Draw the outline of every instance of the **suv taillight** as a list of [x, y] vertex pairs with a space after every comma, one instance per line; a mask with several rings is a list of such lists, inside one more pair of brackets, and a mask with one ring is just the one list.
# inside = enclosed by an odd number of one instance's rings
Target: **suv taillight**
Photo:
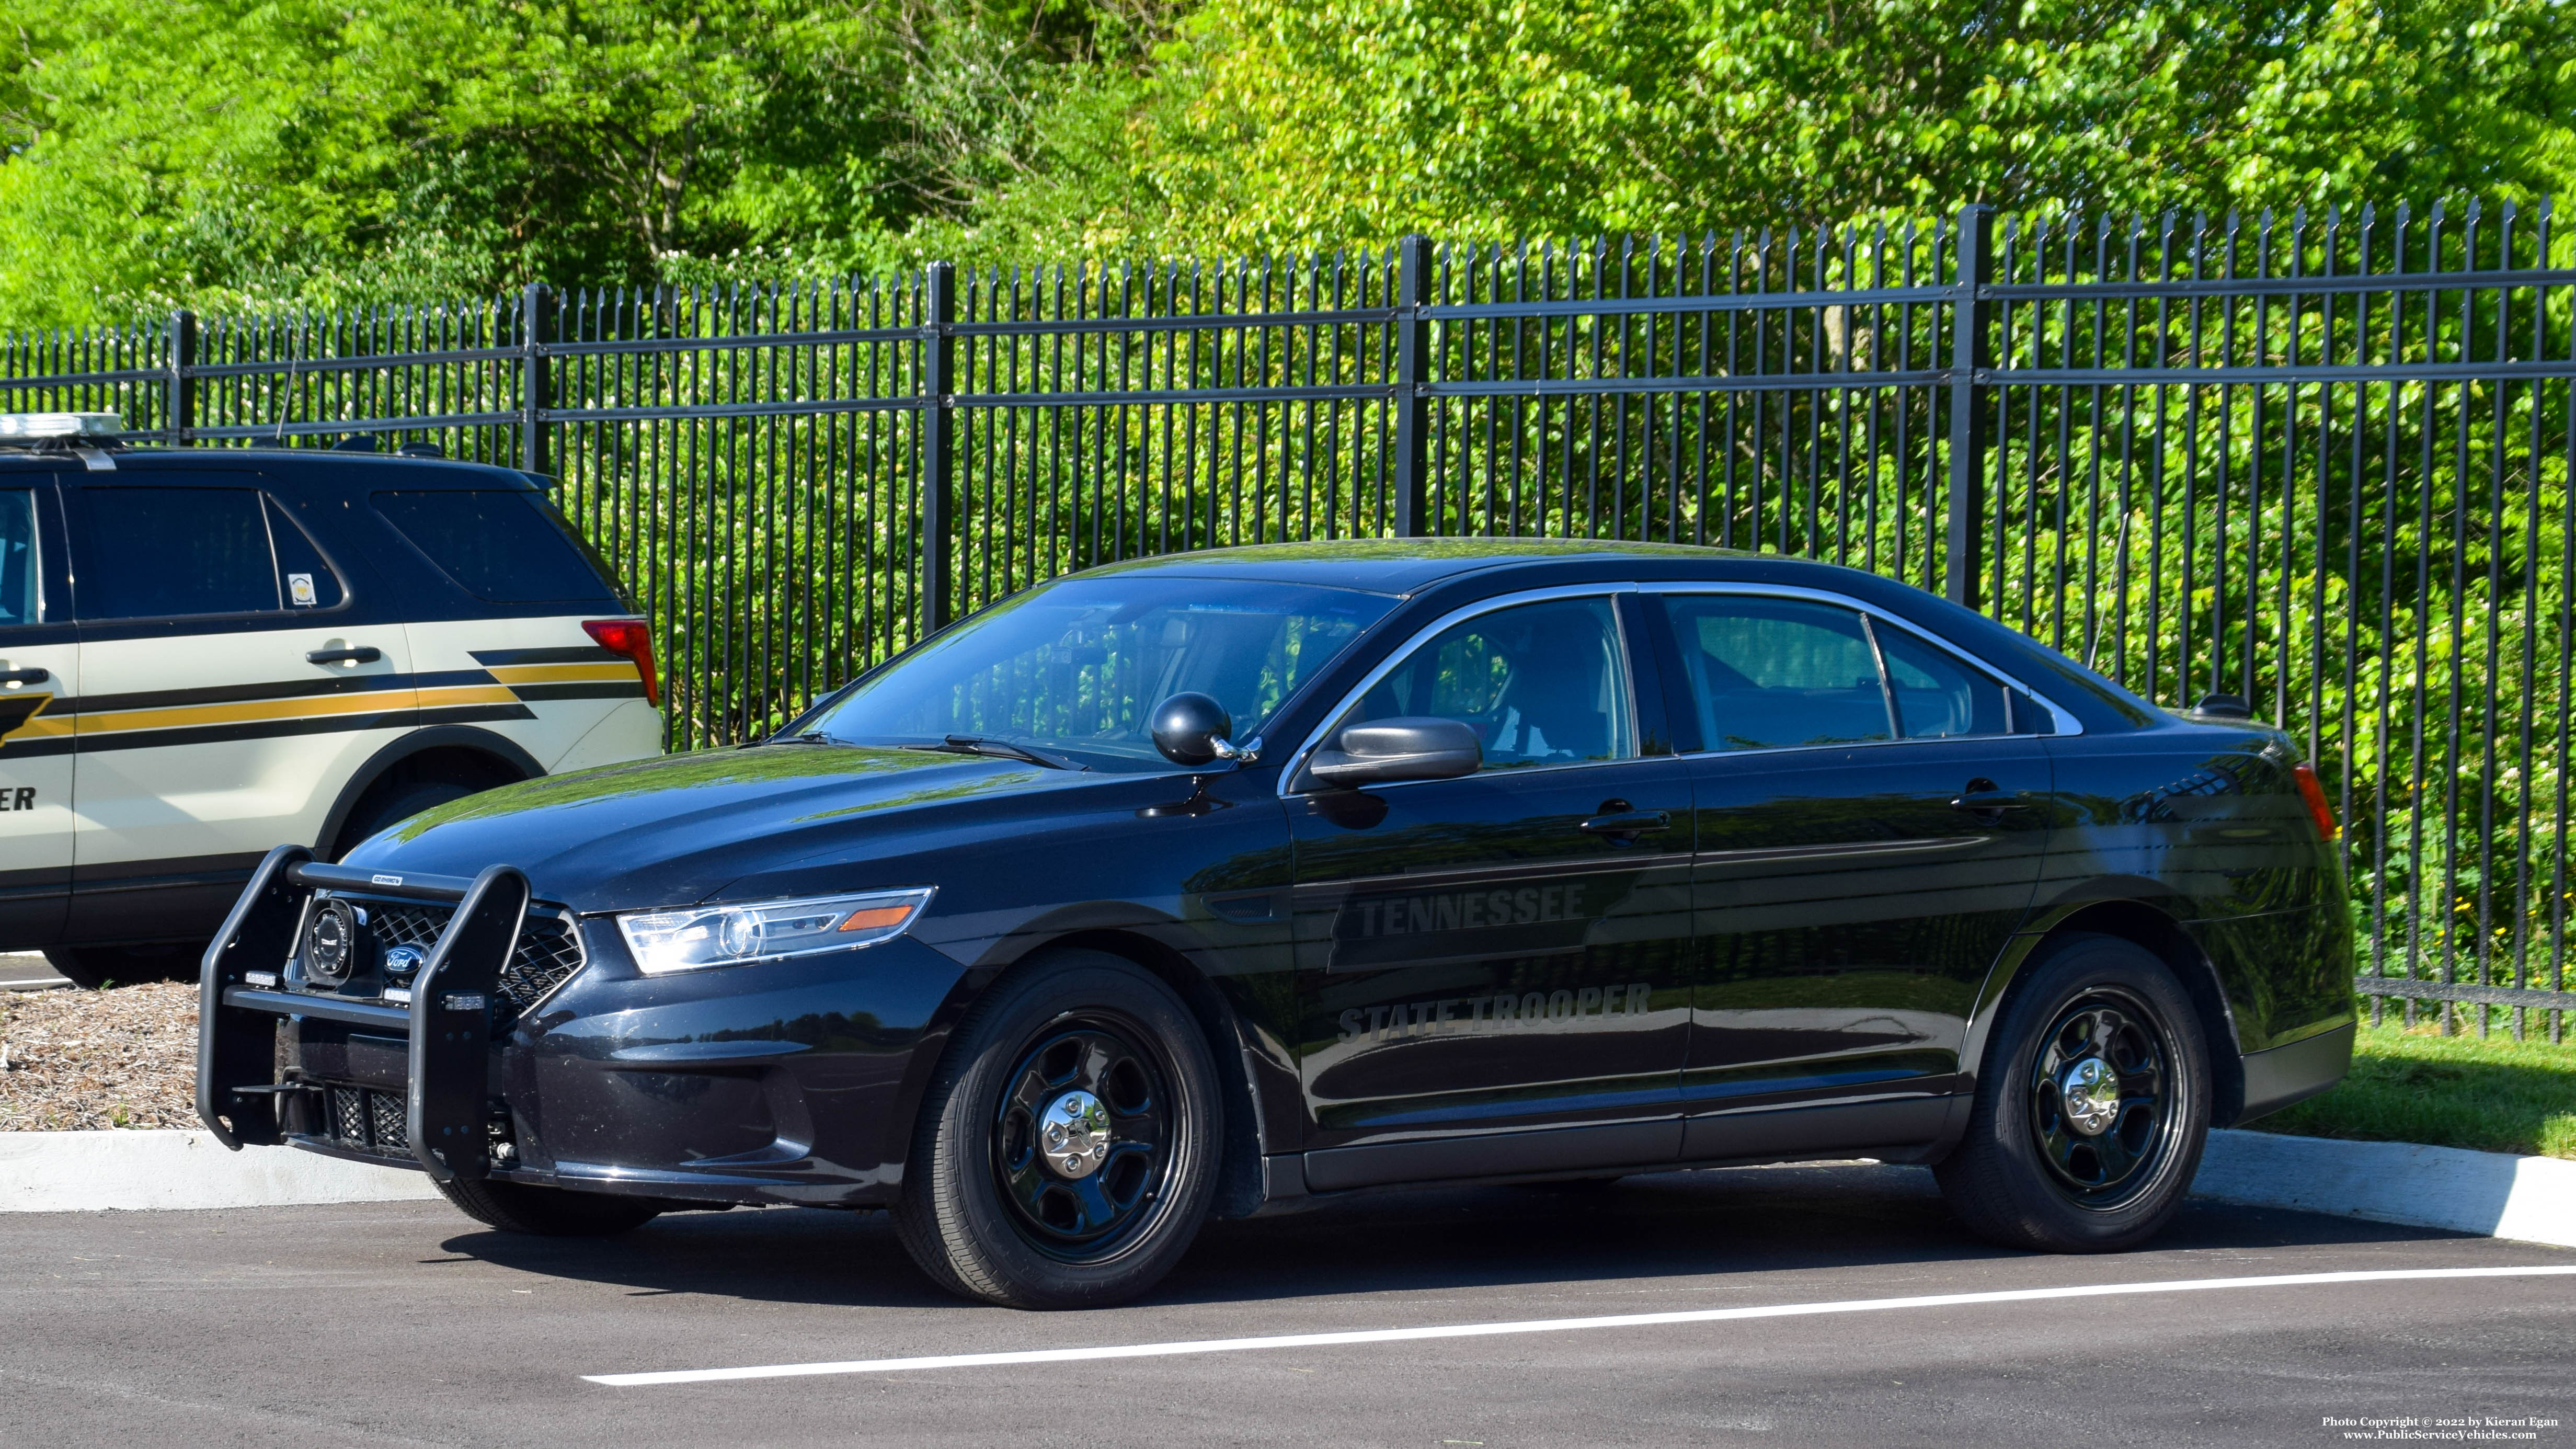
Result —
[[2339, 825], [2319, 779], [2310, 763], [2299, 763], [2293, 770], [2299, 791], [2323, 840], [2333, 842], [2339, 835]]
[[638, 670], [648, 704], [659, 706], [661, 695], [649, 623], [642, 619], [586, 620], [581, 626], [599, 646], [632, 661]]

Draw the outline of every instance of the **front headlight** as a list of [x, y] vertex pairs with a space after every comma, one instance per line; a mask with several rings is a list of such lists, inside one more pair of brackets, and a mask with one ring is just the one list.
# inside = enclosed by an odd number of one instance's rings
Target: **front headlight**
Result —
[[903, 933], [933, 897], [933, 887], [847, 895], [628, 913], [617, 917], [619, 927], [641, 970], [654, 974], [777, 959], [877, 944]]

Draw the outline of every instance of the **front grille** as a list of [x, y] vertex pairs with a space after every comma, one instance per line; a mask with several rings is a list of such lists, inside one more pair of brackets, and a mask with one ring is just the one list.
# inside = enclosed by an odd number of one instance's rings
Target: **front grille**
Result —
[[[517, 1018], [581, 968], [584, 959], [578, 937], [570, 922], [556, 915], [531, 912], [524, 922], [512, 959], [499, 975], [496, 994], [506, 1003], [498, 1018], [506, 1022]], [[428, 952], [454, 913], [451, 907], [413, 902], [370, 902], [366, 908], [366, 928], [375, 938], [380, 949], [409, 945]]]
[[334, 1085], [325, 1089], [328, 1097], [329, 1134], [336, 1144], [353, 1151], [398, 1158], [409, 1158], [405, 1103], [400, 1094], [355, 1087]]

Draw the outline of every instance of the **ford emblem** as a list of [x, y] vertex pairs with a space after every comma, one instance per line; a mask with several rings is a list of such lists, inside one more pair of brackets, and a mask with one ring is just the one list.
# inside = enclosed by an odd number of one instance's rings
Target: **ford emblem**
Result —
[[383, 957], [383, 968], [387, 975], [398, 977], [408, 977], [417, 971], [425, 962], [425, 955], [418, 947], [400, 946], [388, 950]]

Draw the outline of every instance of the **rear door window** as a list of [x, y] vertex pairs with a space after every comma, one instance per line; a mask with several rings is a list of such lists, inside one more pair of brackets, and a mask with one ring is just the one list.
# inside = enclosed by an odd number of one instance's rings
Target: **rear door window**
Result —
[[1899, 629], [1881, 624], [1874, 630], [1885, 660], [1891, 695], [1905, 738], [1953, 738], [1998, 735], [2012, 732], [2005, 689], [1992, 678]]
[[219, 487], [84, 487], [83, 565], [76, 582], [79, 613], [88, 619], [136, 619], [281, 610], [284, 606], [263, 497], [258, 489]]
[[1892, 737], [1890, 710], [1874, 651], [1857, 612], [1833, 605], [1794, 599], [1718, 595], [1668, 597], [1665, 601], [1681, 661], [1697, 711], [1704, 749], [1737, 750], [1883, 741]]
[[[88, 620], [162, 619], [221, 614], [291, 612], [334, 607], [345, 598], [345, 587], [311, 540], [281, 505], [257, 488], [214, 486], [165, 487], [117, 485], [82, 488], [81, 567], [77, 576], [78, 614]], [[0, 573], [0, 591], [6, 591], [8, 576]]]
[[372, 494], [373, 505], [397, 530], [458, 585], [477, 598], [498, 603], [561, 601], [616, 605], [617, 591], [544, 502], [530, 494], [514, 490], [383, 491]]

